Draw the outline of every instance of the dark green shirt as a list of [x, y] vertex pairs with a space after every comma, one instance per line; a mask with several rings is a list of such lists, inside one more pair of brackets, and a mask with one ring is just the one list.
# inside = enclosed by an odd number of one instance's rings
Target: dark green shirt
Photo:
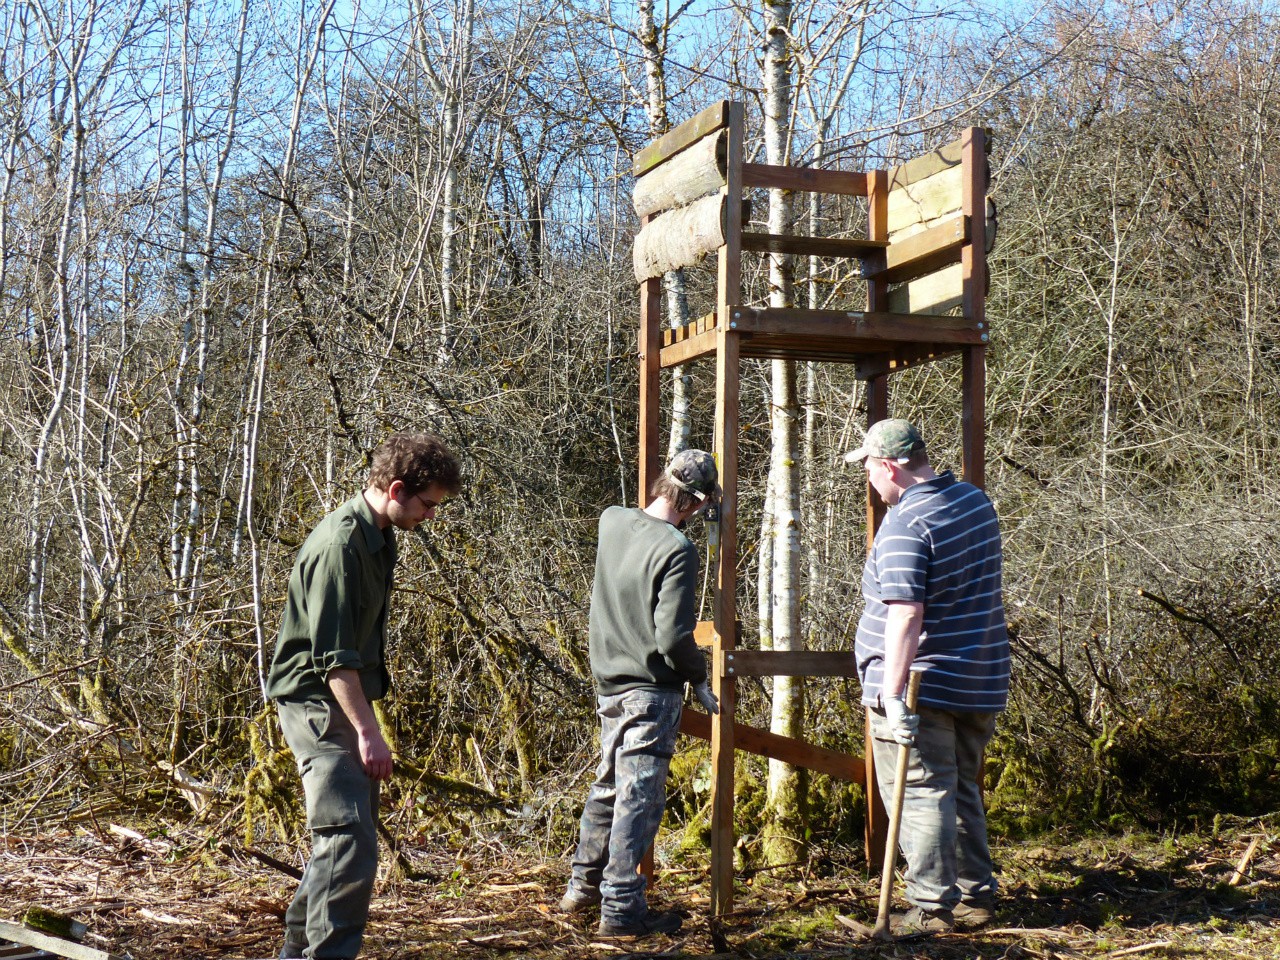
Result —
[[267, 696], [273, 699], [333, 699], [327, 684], [328, 673], [336, 668], [358, 670], [364, 694], [371, 701], [385, 696], [390, 680], [384, 665], [387, 601], [397, 554], [393, 531], [380, 529], [363, 495], [357, 495], [325, 517], [307, 538], [299, 552], [290, 576], [286, 603], [267, 684]]
[[683, 533], [670, 524], [635, 508], [609, 507], [600, 518], [598, 548], [589, 620], [591, 667], [598, 691], [607, 696], [642, 687], [679, 688], [686, 682], [699, 683], [706, 679], [706, 663], [694, 640], [699, 563], [698, 550]]

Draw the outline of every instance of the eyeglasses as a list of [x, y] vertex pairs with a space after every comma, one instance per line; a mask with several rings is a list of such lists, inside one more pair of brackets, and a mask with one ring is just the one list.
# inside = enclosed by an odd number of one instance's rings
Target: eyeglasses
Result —
[[423, 491], [412, 495], [412, 499], [417, 499], [426, 512], [439, 507], [439, 502], [425, 497]]

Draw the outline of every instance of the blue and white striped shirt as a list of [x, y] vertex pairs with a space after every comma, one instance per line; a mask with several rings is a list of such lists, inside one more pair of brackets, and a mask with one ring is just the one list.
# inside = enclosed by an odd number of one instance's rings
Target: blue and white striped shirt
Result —
[[918, 702], [942, 709], [964, 712], [999, 712], [1007, 705], [1010, 659], [1001, 585], [1002, 550], [998, 521], [990, 501], [980, 489], [947, 473], [906, 488], [899, 503], [888, 511], [878, 532], [864, 569], [862, 588], [865, 605], [856, 636], [856, 656], [865, 705], [878, 706], [882, 683], [888, 603], [892, 601], [918, 602], [924, 605], [924, 633], [914, 665], [923, 670]]

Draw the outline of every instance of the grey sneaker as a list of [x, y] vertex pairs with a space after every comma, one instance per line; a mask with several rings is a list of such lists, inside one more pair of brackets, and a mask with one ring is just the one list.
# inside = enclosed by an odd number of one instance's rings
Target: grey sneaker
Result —
[[995, 907], [995, 900], [977, 900], [969, 902], [960, 902], [953, 910], [953, 916], [956, 926], [963, 929], [975, 929], [990, 923], [994, 919]]
[[893, 915], [891, 922], [891, 928], [894, 935], [903, 936], [922, 934], [949, 933], [955, 930], [953, 911], [944, 909], [936, 910], [926, 910], [920, 907], [914, 907], [904, 914]]
[[577, 891], [570, 888], [559, 902], [558, 907], [561, 912], [569, 914], [580, 914], [599, 904], [602, 900], [602, 896], [599, 890]]
[[608, 938], [633, 938], [644, 937], [654, 934], [674, 934], [682, 927], [682, 918], [673, 911], [651, 911], [637, 920], [621, 923], [615, 923], [602, 919], [597, 929], [598, 936]]

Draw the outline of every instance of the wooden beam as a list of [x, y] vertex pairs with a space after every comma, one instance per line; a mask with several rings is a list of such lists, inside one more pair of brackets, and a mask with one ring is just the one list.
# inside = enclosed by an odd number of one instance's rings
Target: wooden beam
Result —
[[[722, 321], [728, 314], [728, 306], [742, 301], [741, 256], [741, 223], [736, 219], [726, 225], [725, 243], [718, 255], [716, 312], [721, 321], [715, 329], [716, 387], [714, 446], [723, 494], [720, 506], [720, 545], [714, 568], [714, 614], [717, 642], [713, 650], [713, 663], [718, 663], [724, 651], [734, 649], [736, 640], [737, 498], [740, 415], [740, 337]], [[736, 683], [720, 670], [714, 670], [713, 685], [721, 706], [711, 729], [712, 796], [711, 801], [711, 898], [713, 915], [723, 915], [733, 909], [734, 826], [734, 772]], [[734, 204], [742, 197], [745, 126], [745, 108], [741, 102], [730, 103], [728, 122], [729, 130], [725, 194]]]
[[639, 389], [638, 486], [636, 501], [640, 507], [646, 506], [648, 492], [662, 467], [660, 463], [660, 401], [661, 351], [660, 342], [662, 286], [660, 278], [651, 278], [641, 284], [640, 299], [639, 361], [640, 365]]
[[742, 249], [746, 251], [850, 259], [880, 259], [889, 245], [886, 241], [878, 241], [856, 238], [831, 238], [783, 235], [753, 232], [742, 234]]
[[[869, 713], [864, 710], [864, 739], [865, 791], [867, 803], [867, 812], [865, 828], [865, 853], [868, 863], [875, 867], [881, 863], [887, 836], [887, 818], [886, 811], [878, 790]], [[880, 376], [867, 381], [867, 427], [889, 416], [888, 377]], [[867, 511], [866, 548], [869, 553], [880, 525], [887, 511], [887, 506], [870, 483], [866, 482]]]
[[964, 318], [923, 316], [910, 314], [825, 310], [808, 310], [796, 308], [763, 308], [732, 306], [728, 315], [730, 328], [744, 334], [762, 335], [773, 334], [796, 337], [824, 337], [857, 340], [903, 342], [982, 343], [981, 333]]
[[719, 101], [694, 116], [651, 143], [636, 154], [633, 161], [633, 172], [637, 178], [696, 142], [712, 131], [729, 125], [730, 105], [729, 101]]
[[744, 188], [775, 188], [805, 192], [857, 196], [866, 195], [866, 173], [808, 168], [801, 168], [752, 163], [744, 163], [742, 167]]
[[11, 941], [40, 949], [71, 960], [123, 960], [118, 955], [32, 930], [23, 926], [5, 921], [0, 921], [0, 936]]
[[[862, 758], [852, 755], [811, 745], [801, 740], [786, 737], [739, 723], [735, 727], [737, 750], [775, 759], [841, 779], [857, 783], [865, 783], [865, 766]], [[686, 708], [682, 714], [680, 731], [686, 735], [709, 740], [712, 733], [712, 720], [707, 714]]]
[[650, 171], [636, 181], [633, 191], [633, 206], [638, 216], [645, 216], [684, 205], [709, 194], [718, 192], [724, 184], [727, 134], [723, 129], [702, 138], [666, 162]]
[[799, 650], [737, 650], [725, 654], [725, 671], [737, 677], [751, 676], [854, 677], [858, 675], [855, 657], [851, 651], [834, 652]]
[[[716, 640], [714, 619], [707, 621], [699, 621], [696, 625], [694, 631], [694, 639], [696, 644], [700, 646], [714, 646]], [[741, 621], [735, 623], [735, 646], [741, 635]]]

